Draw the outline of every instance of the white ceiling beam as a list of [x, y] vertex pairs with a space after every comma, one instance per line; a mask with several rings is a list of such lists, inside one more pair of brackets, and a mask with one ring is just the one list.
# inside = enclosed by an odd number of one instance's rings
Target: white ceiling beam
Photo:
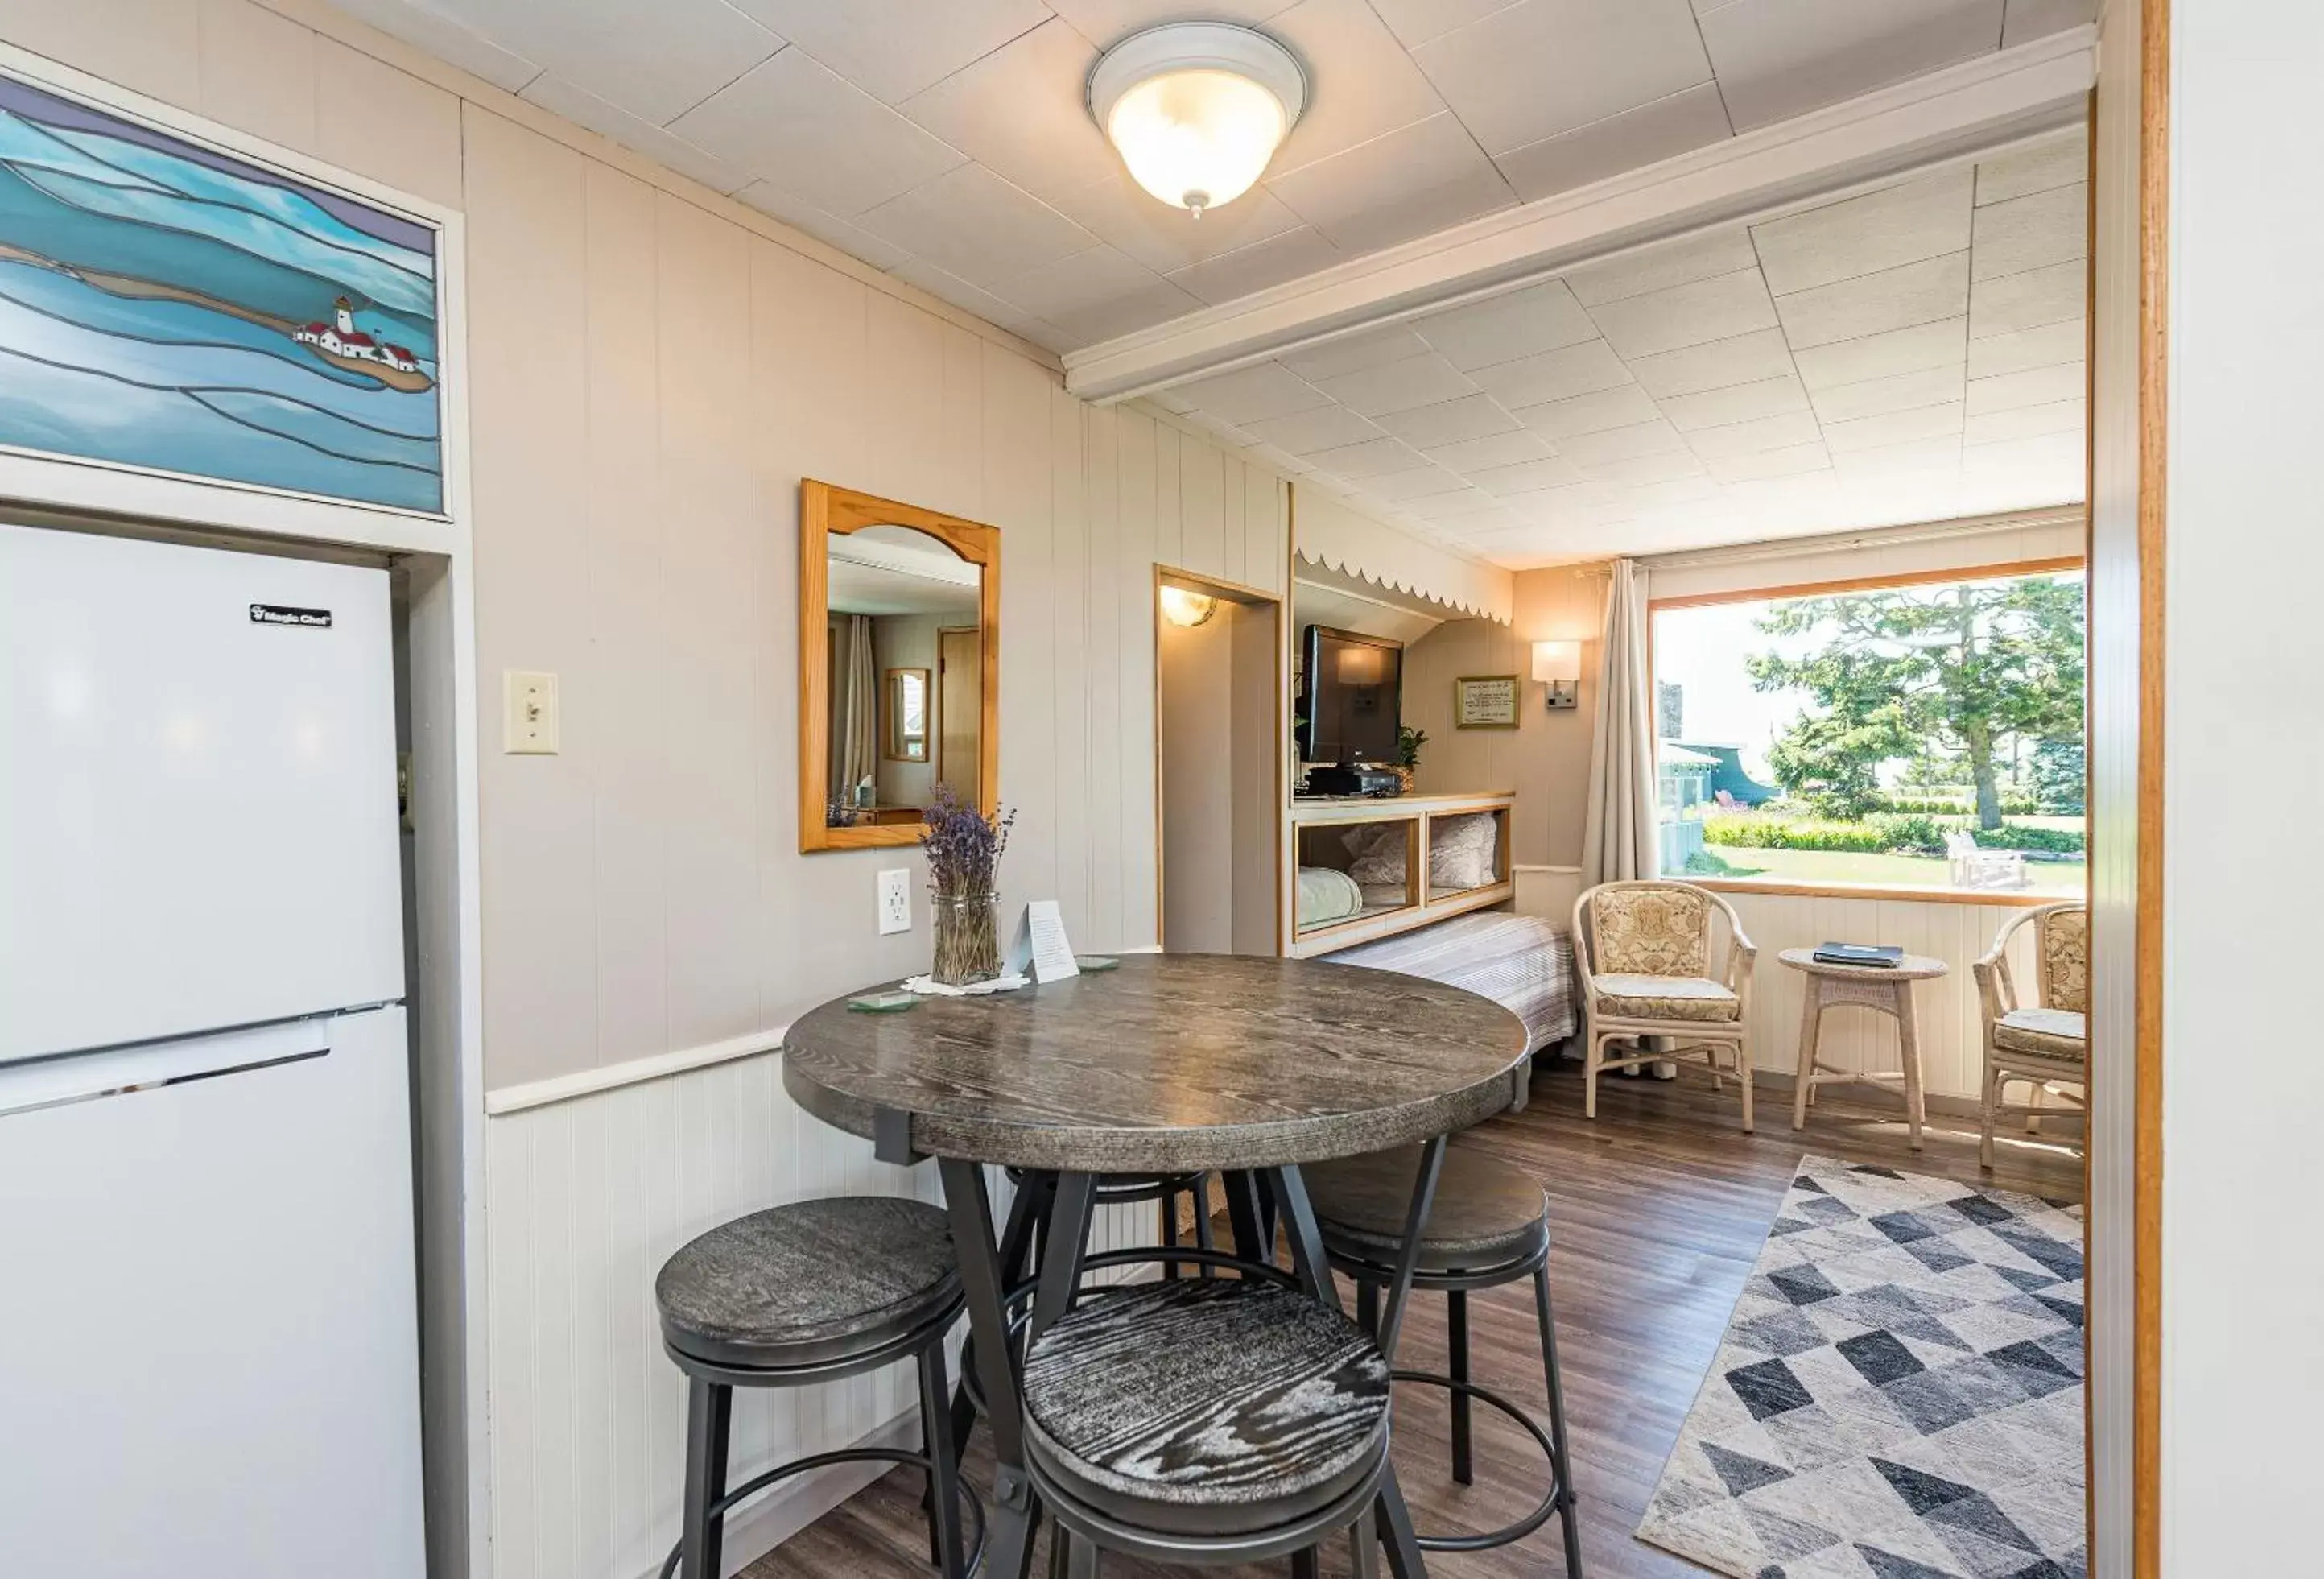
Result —
[[1494, 215], [1063, 356], [1068, 389], [1085, 399], [1110, 403], [1439, 308], [1501, 293], [1555, 272], [1711, 226], [1764, 216], [2078, 123], [2096, 75], [2096, 28], [2082, 26], [1917, 78], [1632, 171]]

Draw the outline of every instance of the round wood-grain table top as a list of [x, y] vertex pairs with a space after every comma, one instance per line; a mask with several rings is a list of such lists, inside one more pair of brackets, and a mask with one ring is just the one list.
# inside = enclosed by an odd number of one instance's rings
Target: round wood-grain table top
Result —
[[1944, 976], [1950, 968], [1946, 962], [1933, 957], [1905, 954], [1891, 966], [1860, 965], [1820, 962], [1813, 959], [1813, 948], [1799, 947], [1782, 950], [1779, 956], [1783, 964], [1810, 974], [1862, 980], [1914, 981]]
[[784, 1040], [784, 1084], [802, 1107], [849, 1133], [878, 1138], [882, 1113], [908, 1115], [911, 1151], [946, 1159], [1059, 1171], [1113, 1174], [1267, 1168], [1388, 1150], [1466, 1128], [1509, 1107], [1519, 1094], [1528, 1035], [1510, 1011], [1468, 991], [1407, 975], [1316, 961], [1204, 955], [1127, 956], [1117, 968], [1003, 993], [927, 999], [901, 1014], [853, 1012], [843, 998], [820, 1006], [792, 1025]]

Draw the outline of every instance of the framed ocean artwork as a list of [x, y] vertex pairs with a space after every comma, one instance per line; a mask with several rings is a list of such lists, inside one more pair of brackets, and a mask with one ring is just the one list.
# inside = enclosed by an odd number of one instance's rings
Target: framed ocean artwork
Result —
[[0, 450], [429, 516], [447, 515], [442, 337], [442, 235], [434, 224], [351, 192], [35, 83], [0, 66]]

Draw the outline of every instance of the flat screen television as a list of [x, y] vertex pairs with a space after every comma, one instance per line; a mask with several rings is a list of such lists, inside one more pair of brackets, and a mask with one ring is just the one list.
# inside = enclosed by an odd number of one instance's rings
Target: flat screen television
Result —
[[1400, 712], [1401, 642], [1311, 624], [1303, 633], [1304, 668], [1297, 743], [1304, 762], [1348, 765], [1364, 762], [1392, 764], [1397, 761]]

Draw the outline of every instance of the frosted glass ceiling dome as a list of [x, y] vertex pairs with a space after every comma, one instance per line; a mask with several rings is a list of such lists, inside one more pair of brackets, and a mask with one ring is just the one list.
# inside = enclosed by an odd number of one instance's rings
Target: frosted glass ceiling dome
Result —
[[1231, 202], [1256, 183], [1305, 107], [1307, 82], [1296, 60], [1280, 43], [1253, 30], [1223, 23], [1167, 23], [1130, 35], [1103, 54], [1092, 72], [1086, 94], [1091, 113], [1121, 155], [1133, 179], [1156, 198], [1194, 214]]

